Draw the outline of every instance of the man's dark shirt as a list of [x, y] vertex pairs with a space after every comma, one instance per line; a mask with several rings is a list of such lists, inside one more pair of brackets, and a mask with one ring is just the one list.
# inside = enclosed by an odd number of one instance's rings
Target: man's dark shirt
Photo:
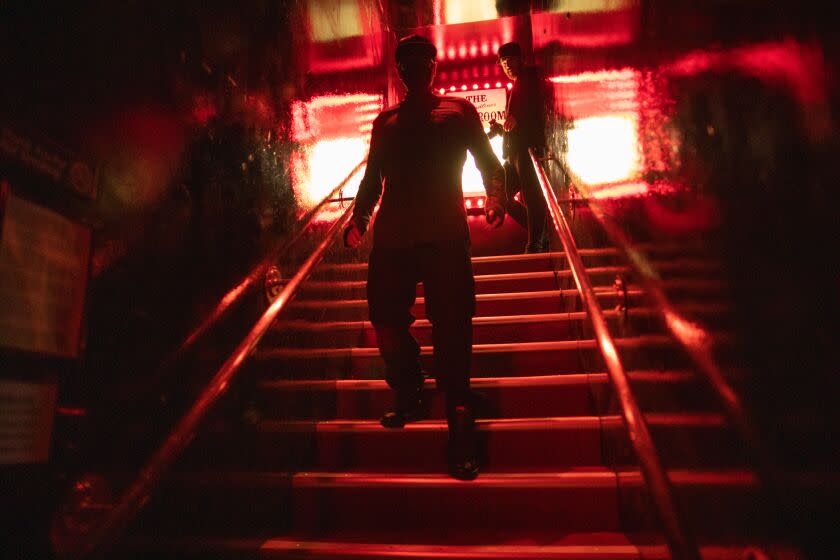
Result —
[[365, 231], [376, 203], [383, 194], [374, 226], [374, 245], [382, 247], [407, 247], [436, 242], [467, 239], [469, 235], [464, 204], [461, 178], [468, 148], [473, 155], [487, 192], [487, 207], [500, 206], [503, 196], [503, 170], [491, 147], [474, 106], [465, 99], [431, 95], [420, 97], [407, 97], [402, 103], [381, 113], [374, 121], [366, 170], [358, 191], [353, 219], [360, 231]]
[[546, 143], [545, 138], [546, 106], [546, 87], [535, 66], [524, 66], [520, 75], [514, 82], [507, 104], [506, 114], [514, 117], [517, 125], [510, 131], [505, 134], [504, 143], [504, 152], [506, 157], [513, 151], [526, 150], [530, 147], [544, 147]]

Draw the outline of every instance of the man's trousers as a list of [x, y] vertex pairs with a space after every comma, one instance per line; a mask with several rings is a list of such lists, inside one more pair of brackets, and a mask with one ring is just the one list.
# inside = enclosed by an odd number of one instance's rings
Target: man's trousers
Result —
[[[521, 194], [521, 198], [527, 212], [528, 248], [532, 250], [542, 247], [544, 241], [544, 233], [546, 224], [547, 210], [544, 197], [527, 147], [522, 149], [511, 150], [509, 160], [515, 174], [508, 174], [507, 180], [513, 180], [514, 184], [507, 188], [506, 192], [509, 201], [513, 201], [513, 196], [518, 189]], [[522, 212], [518, 209], [511, 212], [512, 217], [516, 211]]]
[[397, 249], [374, 247], [370, 255], [367, 288], [370, 319], [375, 329], [380, 353], [385, 363], [387, 384], [396, 392], [398, 403], [401, 398], [410, 398], [424, 382], [419, 362], [420, 348], [408, 329], [415, 319], [411, 312], [416, 296], [417, 283], [423, 283], [426, 314], [432, 325], [432, 340], [434, 351], [435, 376], [438, 388], [445, 393], [448, 418], [456, 406], [469, 406], [469, 377], [472, 341], [472, 318], [475, 312], [475, 290], [468, 241], [460, 240]]

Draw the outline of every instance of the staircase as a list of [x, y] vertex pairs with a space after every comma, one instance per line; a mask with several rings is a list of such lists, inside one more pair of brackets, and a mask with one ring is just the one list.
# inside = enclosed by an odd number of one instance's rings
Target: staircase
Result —
[[[561, 254], [474, 256], [477, 295], [472, 378], [479, 399], [478, 422], [484, 467], [477, 481], [463, 482], [447, 477], [443, 451], [447, 435], [442, 398], [428, 381], [426, 390], [433, 403], [431, 419], [396, 430], [383, 429], [377, 419], [391, 403], [364, 298], [365, 263], [324, 263], [315, 272], [251, 358], [247, 377], [211, 420], [134, 526], [123, 551], [141, 556], [164, 552], [178, 557], [319, 558], [323, 559], [380, 558], [610, 559], [669, 558], [587, 318]], [[756, 475], [746, 466], [741, 447], [712, 396], [662, 330], [615, 249], [600, 248], [581, 251], [635, 390], [688, 521], [703, 545], [704, 558], [740, 558], [748, 544], [765, 540]], [[716, 278], [718, 265], [702, 253], [685, 247], [647, 247], [680, 311], [723, 333], [727, 327], [725, 293]], [[422, 286], [418, 286], [414, 331], [421, 346], [424, 369], [432, 372], [430, 327], [425, 315]], [[626, 278], [626, 292], [613, 286], [617, 275]]]

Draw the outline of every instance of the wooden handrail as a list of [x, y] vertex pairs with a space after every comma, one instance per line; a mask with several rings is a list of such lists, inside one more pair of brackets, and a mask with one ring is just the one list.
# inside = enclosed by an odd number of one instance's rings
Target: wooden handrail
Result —
[[[86, 558], [102, 552], [119, 537], [128, 521], [133, 518], [146, 503], [150, 493], [177, 457], [192, 440], [200, 423], [225, 392], [247, 358], [254, 350], [280, 313], [295, 294], [297, 289], [321, 260], [329, 247], [337, 240], [352, 217], [353, 203], [351, 203], [342, 215], [332, 226], [323, 240], [301, 266], [238, 346], [213, 376], [198, 398], [169, 434], [163, 443], [148, 460], [140, 472], [80, 551], [79, 557]], [[358, 170], [358, 166], [343, 184]]]
[[609, 333], [606, 322], [566, 219], [555, 194], [533, 150], [529, 149], [532, 162], [555, 229], [563, 245], [572, 274], [584, 305], [592, 322], [596, 340], [607, 367], [609, 378], [617, 394], [630, 439], [640, 464], [641, 471], [659, 516], [672, 557], [684, 560], [701, 560], [700, 552], [680, 513], [670, 481], [654, 445], [646, 422], [631, 391], [630, 384], [619, 357], [614, 340]]

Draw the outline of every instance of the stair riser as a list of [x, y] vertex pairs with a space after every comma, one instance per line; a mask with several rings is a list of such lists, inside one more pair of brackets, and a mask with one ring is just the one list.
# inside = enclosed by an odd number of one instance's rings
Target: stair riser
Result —
[[586, 530], [610, 531], [619, 529], [616, 491], [614, 487], [524, 488], [494, 488], [465, 483], [441, 488], [418, 486], [396, 487], [328, 488], [320, 487], [294, 488], [294, 527], [303, 530], [321, 529], [326, 532], [332, 529], [355, 530], [399, 531], [409, 527], [441, 527], [451, 532], [493, 529], [511, 531], [528, 529], [535, 530], [581, 531]]
[[[301, 470], [363, 472], [446, 473], [445, 451], [448, 438], [447, 430], [421, 431], [409, 427], [402, 430], [384, 430], [357, 432], [319, 431], [316, 435], [315, 465], [301, 466]], [[585, 426], [555, 430], [479, 430], [479, 439], [482, 450], [484, 472], [530, 472], [560, 470], [577, 466], [602, 465], [600, 429], [595, 421]], [[265, 435], [270, 440], [283, 441], [287, 436], [275, 433]]]
[[[401, 430], [371, 429], [353, 431], [319, 428], [317, 432], [284, 432], [273, 429], [262, 434], [260, 442], [266, 452], [259, 460], [259, 468], [274, 469], [289, 465], [288, 449], [307, 450], [298, 454], [299, 461], [293, 465], [296, 470], [343, 472], [387, 473], [391, 472], [444, 474], [446, 470], [445, 455], [448, 434], [445, 428], [430, 430], [409, 426]], [[491, 427], [478, 430], [484, 472], [548, 472], [580, 467], [623, 465], [628, 467], [637, 463], [625, 429], [620, 425], [602, 430], [596, 418], [555, 429], [543, 427], [523, 428], [515, 430]], [[686, 426], [651, 424], [650, 429], [664, 464], [670, 468], [699, 467], [709, 468], [745, 464], [739, 445], [724, 427]]]
[[[737, 538], [742, 542], [749, 539], [751, 535], [759, 536], [761, 527], [766, 525], [769, 511], [762, 509], [762, 502], [759, 498], [758, 488], [752, 485], [721, 485], [704, 484], [700, 485], [675, 485], [675, 496], [684, 514], [687, 526], [691, 527], [696, 536], [702, 538]], [[657, 531], [661, 525], [655, 515], [655, 509], [651, 503], [646, 489], [639, 484], [627, 484], [622, 482], [619, 489], [623, 527], [627, 531]]]
[[[568, 268], [565, 256], [561, 253], [545, 254], [535, 258], [516, 258], [497, 260], [473, 259], [473, 271], [475, 275], [536, 272]], [[352, 281], [365, 280], [367, 276], [367, 262], [359, 266], [353, 265], [347, 266], [335, 265], [319, 267], [313, 274], [314, 278], [325, 280]], [[618, 250], [601, 250], [593, 252], [584, 248], [581, 252], [581, 257], [586, 267], [620, 266], [626, 264], [626, 260], [620, 254]], [[701, 262], [709, 259], [694, 251], [679, 251], [671, 249], [654, 248], [646, 252], [652, 259], [655, 267], [660, 266], [670, 258], [690, 259]]]
[[[567, 268], [565, 257], [561, 255], [550, 258], [546, 255], [539, 258], [500, 260], [473, 260], [473, 275], [524, 273], [550, 271], [555, 266]], [[361, 266], [339, 268], [331, 267], [319, 267], [313, 274], [313, 278], [321, 280], [358, 281], [367, 279], [367, 262]], [[586, 252], [582, 256], [585, 265], [592, 267], [617, 266], [622, 264], [622, 258], [616, 252], [604, 253], [593, 255]]]
[[[522, 375], [535, 376], [561, 373], [582, 373], [605, 370], [605, 366], [598, 350], [593, 348], [534, 351], [499, 351], [487, 353], [474, 353], [472, 357], [471, 376], [479, 377], [517, 376]], [[335, 357], [321, 357], [315, 355], [303, 358], [263, 358], [253, 361], [253, 369], [271, 377], [287, 379], [381, 379], [384, 371], [384, 365], [379, 355]], [[638, 369], [656, 367], [667, 368], [684, 367], [686, 359], [677, 349], [656, 347], [644, 349], [629, 350], [621, 354], [626, 369]], [[435, 370], [433, 356], [425, 355], [420, 358], [421, 368], [433, 374]]]
[[[379, 389], [331, 391], [327, 390], [301, 391], [261, 390], [262, 408], [267, 417], [279, 419], [376, 419], [393, 404], [393, 392], [389, 387]], [[587, 383], [578, 383], [541, 387], [502, 387], [483, 388], [476, 390], [481, 395], [478, 407], [481, 416], [487, 418], [516, 417], [583, 416], [593, 415], [595, 407], [592, 391]], [[444, 417], [444, 400], [442, 395], [433, 389], [434, 381], [428, 379], [426, 397], [431, 400], [430, 418], [440, 419]]]
[[[579, 381], [545, 385], [477, 387], [474, 382], [474, 389], [480, 397], [478, 407], [483, 418], [512, 418], [606, 415], [621, 413], [606, 374], [597, 376], [597, 380], [589, 381], [584, 378]], [[386, 385], [360, 389], [341, 388], [295, 389], [263, 387], [258, 392], [264, 417], [270, 419], [376, 419], [393, 404], [393, 392]], [[707, 386], [697, 380], [665, 381], [652, 377], [644, 381], [632, 381], [632, 388], [642, 410], [649, 412], [661, 412], [714, 410], [716, 402]], [[443, 419], [443, 397], [434, 388], [434, 380], [428, 379], [426, 397], [431, 403], [430, 418]]]
[[[724, 426], [690, 426], [649, 424], [655, 446], [665, 467], [670, 469], [691, 468], [704, 468], [746, 466], [748, 462], [742, 445], [731, 428]], [[604, 427], [603, 438], [603, 454], [607, 465], [618, 466], [639, 465], [627, 432], [623, 425], [609, 425]]]
[[[476, 316], [502, 316], [569, 312], [582, 310], [577, 290], [564, 290], [562, 294], [556, 292], [535, 297], [499, 300], [483, 300], [479, 298], [476, 303]], [[369, 320], [366, 300], [353, 305], [306, 307], [292, 303], [282, 315], [281, 319], [299, 319], [311, 321], [364, 321]], [[619, 303], [619, 299], [614, 292], [597, 294], [598, 301], [603, 309], [612, 309]], [[427, 319], [424, 301], [418, 301], [412, 308], [411, 313], [417, 319]], [[644, 307], [644, 300], [640, 293], [629, 297], [630, 306]]]
[[[511, 278], [497, 278], [475, 277], [475, 294], [508, 293], [557, 290], [559, 288], [574, 289], [573, 280], [567, 276], [557, 279], [552, 274], [539, 277]], [[300, 288], [301, 297], [324, 299], [362, 299], [366, 297], [366, 288], [364, 284], [341, 284], [303, 283]], [[591, 274], [592, 283], [597, 286], [608, 286], [613, 284], [615, 273]], [[424, 284], [420, 282], [416, 288], [416, 297], [424, 297], [425, 293]]]
[[[478, 344], [485, 344], [563, 340], [573, 340], [581, 338], [590, 338], [587, 318], [552, 321], [538, 323], [498, 324], [473, 324], [473, 343]], [[262, 347], [315, 348], [366, 347], [377, 347], [376, 331], [369, 324], [365, 327], [349, 328], [345, 327], [327, 330], [274, 330], [264, 340]], [[614, 317], [608, 318], [607, 323], [612, 333], [621, 327], [626, 334], [649, 334], [660, 330], [658, 322], [648, 315], [637, 319], [631, 318], [623, 322]], [[421, 346], [432, 346], [432, 327], [426, 324], [411, 328], [412, 334]]]
[[[574, 280], [566, 266], [555, 271], [540, 272], [536, 277], [529, 276], [500, 278], [493, 275], [475, 275], [475, 290], [477, 294], [508, 293], [561, 289], [575, 289]], [[366, 297], [366, 279], [349, 282], [323, 281], [315, 280], [304, 282], [298, 290], [302, 297], [325, 299], [360, 299]], [[718, 278], [721, 270], [718, 266], [705, 264], [680, 266], [676, 264], [663, 264], [657, 270], [665, 285], [672, 286], [672, 290], [690, 290], [703, 293], [710, 290], [700, 290], [683, 285], [682, 280], [692, 281], [699, 277]], [[612, 286], [616, 278], [620, 275], [628, 285], [638, 283], [634, 274], [627, 267], [620, 267], [587, 268], [587, 274], [593, 286], [600, 287]], [[424, 285], [421, 281], [416, 288], [416, 297], [424, 297]]]

